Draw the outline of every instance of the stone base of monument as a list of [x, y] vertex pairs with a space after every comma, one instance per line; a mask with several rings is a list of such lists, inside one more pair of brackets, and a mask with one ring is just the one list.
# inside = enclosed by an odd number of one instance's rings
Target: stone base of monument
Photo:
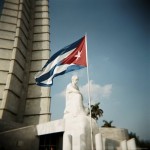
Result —
[[[91, 136], [90, 121], [90, 117], [86, 116], [80, 116], [80, 115], [76, 117], [66, 117], [63, 119], [53, 121], [37, 125], [36, 128], [37, 130], [37, 134], [40, 138], [40, 136], [49, 135], [53, 135], [58, 133], [62, 133], [63, 135], [62, 142], [62, 149], [65, 150], [92, 150], [91, 147]], [[130, 139], [129, 141], [128, 131], [127, 129], [119, 128], [99, 128], [95, 120], [92, 119], [92, 123], [93, 139], [93, 150], [129, 150], [131, 149], [136, 150], [136, 146], [135, 139]]]
[[[65, 129], [63, 139], [63, 150], [91, 150], [91, 144], [93, 143], [94, 148], [95, 146], [95, 136], [98, 132], [99, 134], [99, 128], [94, 119], [90, 119], [90, 117], [88, 116], [78, 115], [77, 117], [73, 117], [65, 118]], [[92, 132], [93, 138], [92, 136], [93, 141], [92, 143], [91, 141], [91, 126], [92, 128]]]

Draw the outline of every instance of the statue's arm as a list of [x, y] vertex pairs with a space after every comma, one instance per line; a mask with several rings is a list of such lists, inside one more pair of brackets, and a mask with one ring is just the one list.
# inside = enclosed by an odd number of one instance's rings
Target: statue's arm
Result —
[[80, 89], [77, 89], [73, 87], [70, 85], [68, 85], [67, 88], [67, 93], [76, 93], [81, 94], [79, 90]]

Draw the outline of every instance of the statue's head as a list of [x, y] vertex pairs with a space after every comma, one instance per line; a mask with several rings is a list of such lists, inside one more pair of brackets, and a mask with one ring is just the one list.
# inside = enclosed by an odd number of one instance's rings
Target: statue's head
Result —
[[78, 81], [79, 80], [77, 75], [73, 75], [71, 79], [72, 83], [76, 85]]

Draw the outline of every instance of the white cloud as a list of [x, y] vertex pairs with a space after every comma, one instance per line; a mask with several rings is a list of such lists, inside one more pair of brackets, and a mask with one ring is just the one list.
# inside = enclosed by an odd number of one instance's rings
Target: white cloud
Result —
[[[112, 84], [110, 84], [102, 85], [104, 86], [94, 83], [91, 79], [90, 84], [90, 92], [91, 100], [95, 102], [100, 100], [101, 99], [108, 99], [112, 92]], [[86, 84], [80, 87], [81, 94], [82, 93], [85, 99], [88, 99], [88, 84]]]
[[[112, 92], [112, 84], [109, 84], [101, 85], [94, 83], [91, 79], [90, 81], [90, 94], [92, 102], [96, 102], [101, 100], [102, 99], [108, 99], [110, 96]], [[83, 95], [84, 99], [87, 100], [88, 100], [88, 84], [86, 84], [84, 85], [79, 87], [80, 90]], [[65, 90], [64, 90], [57, 95], [64, 98], [63, 99], [65, 98]]]

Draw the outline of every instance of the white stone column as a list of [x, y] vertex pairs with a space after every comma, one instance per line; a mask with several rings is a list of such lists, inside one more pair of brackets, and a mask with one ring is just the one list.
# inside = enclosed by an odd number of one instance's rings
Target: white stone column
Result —
[[[103, 150], [105, 150], [106, 145], [105, 147], [106, 140], [107, 139], [103, 137], [102, 140], [102, 146]], [[96, 142], [95, 141], [95, 143], [96, 143]]]
[[95, 138], [96, 150], [103, 150], [103, 141], [101, 133], [99, 133], [95, 135]]
[[127, 145], [127, 141], [125, 140], [123, 141], [121, 141], [121, 145], [119, 146], [121, 146], [121, 150], [128, 150]]
[[72, 136], [66, 133], [64, 133], [63, 138], [63, 150], [72, 150]]
[[127, 146], [128, 150], [136, 150], [136, 143], [134, 138], [131, 139], [127, 141]]
[[[85, 143], [86, 139], [86, 135], [85, 134], [81, 134], [80, 137], [80, 150], [87, 150], [86, 145], [86, 141]], [[89, 140], [88, 142], [90, 142]]]

